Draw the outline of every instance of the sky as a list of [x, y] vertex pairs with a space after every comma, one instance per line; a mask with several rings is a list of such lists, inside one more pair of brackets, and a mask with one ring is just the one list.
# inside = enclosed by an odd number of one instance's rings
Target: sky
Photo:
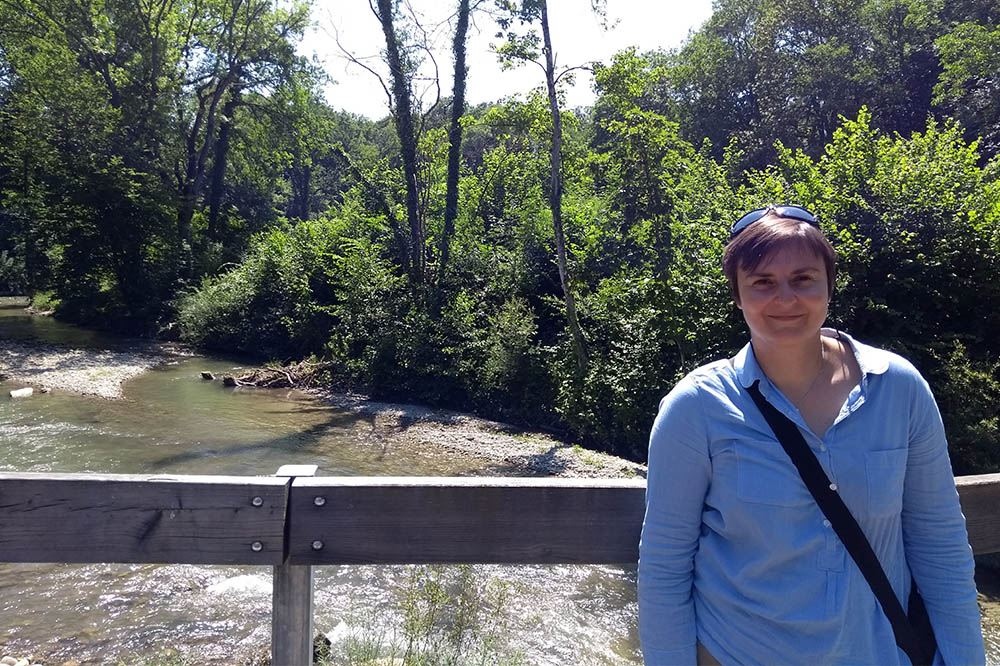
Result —
[[[711, 15], [711, 0], [608, 0], [607, 15], [610, 29], [604, 30], [590, 8], [590, 0], [549, 0], [549, 23], [558, 68], [577, 66], [592, 61], [609, 61], [613, 54], [632, 45], [640, 51], [678, 47], [692, 30], [699, 28]], [[367, 0], [322, 0], [314, 5], [314, 26], [308, 31], [299, 48], [299, 53], [310, 57], [315, 56], [334, 80], [325, 90], [328, 103], [333, 107], [373, 118], [383, 118], [388, 112], [387, 95], [374, 75], [348, 60], [338, 47], [336, 41], [388, 80], [381, 58], [384, 41], [380, 25], [373, 15]], [[467, 50], [468, 77], [466, 99], [469, 104], [492, 101], [544, 85], [542, 69], [530, 63], [513, 70], [502, 71], [489, 44], [495, 41], [496, 25], [486, 16], [478, 15], [470, 26]], [[453, 66], [450, 50], [452, 27], [445, 25], [433, 33], [431, 28], [447, 19], [454, 10], [455, 2], [438, 0], [410, 0], [424, 27], [438, 46], [436, 58], [442, 85], [441, 95], [449, 95]], [[593, 104], [592, 77], [587, 71], [577, 71], [573, 88], [567, 89], [566, 108]], [[435, 93], [428, 76], [419, 88], [426, 103], [434, 101]]]

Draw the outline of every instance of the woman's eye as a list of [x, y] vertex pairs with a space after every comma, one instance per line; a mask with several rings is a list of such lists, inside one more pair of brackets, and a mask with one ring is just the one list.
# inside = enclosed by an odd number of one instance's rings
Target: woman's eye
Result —
[[768, 287], [772, 285], [772, 280], [765, 278], [758, 278], [752, 282], [752, 286], [761, 288]]

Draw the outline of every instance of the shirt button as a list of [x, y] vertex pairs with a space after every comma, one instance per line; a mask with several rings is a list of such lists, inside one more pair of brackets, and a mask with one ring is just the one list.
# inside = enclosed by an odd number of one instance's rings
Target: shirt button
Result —
[[823, 523], [824, 527], [831, 527], [831, 522], [828, 520], [824, 520]]
[[836, 483], [831, 483], [829, 486], [830, 490], [835, 491], [839, 488], [838, 487]]
[[824, 452], [828, 449], [827, 448], [824, 444], [821, 444], [819, 448], [820, 450], [820, 451]]

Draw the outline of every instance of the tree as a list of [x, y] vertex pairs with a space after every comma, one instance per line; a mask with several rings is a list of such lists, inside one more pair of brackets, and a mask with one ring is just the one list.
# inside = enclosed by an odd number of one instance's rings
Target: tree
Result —
[[[161, 107], [151, 88], [150, 75], [158, 70], [148, 61], [157, 46], [146, 41], [164, 29], [171, 8], [112, 2], [99, 6], [67, 0], [5, 0], [0, 6], [0, 42], [9, 67], [6, 130], [3, 159], [19, 176], [3, 188], [4, 207], [21, 221], [25, 230], [22, 243], [32, 286], [54, 285], [66, 304], [82, 312], [88, 299], [92, 309], [114, 308], [133, 317], [148, 318], [159, 309], [161, 257], [170, 245], [163, 183], [158, 177], [158, 143], [149, 130]], [[144, 118], [152, 105], [154, 118]]]
[[[209, 159], [219, 138], [217, 127], [221, 120], [225, 132], [223, 150], [228, 150], [228, 133], [231, 129], [232, 115], [224, 116], [223, 109], [233, 113], [246, 92], [274, 89], [289, 75], [294, 59], [292, 40], [300, 37], [308, 22], [308, 5], [294, 3], [287, 9], [274, 8], [265, 0], [216, 0], [204, 4], [194, 3], [184, 17], [185, 25], [181, 47], [181, 86], [175, 93], [175, 110], [178, 127], [183, 137], [183, 148], [174, 167], [179, 199], [177, 225], [180, 248], [180, 278], [189, 280], [193, 275], [191, 255], [194, 244], [192, 218], [203, 189]], [[217, 157], [225, 163], [226, 153], [221, 151]]]
[[470, 11], [470, 0], [459, 0], [456, 26], [453, 43], [454, 67], [451, 108], [451, 118], [448, 135], [449, 148], [448, 157], [445, 211], [442, 233], [439, 242], [439, 260], [438, 269], [439, 277], [443, 277], [448, 261], [450, 244], [454, 231], [455, 221], [458, 215], [458, 189], [461, 164], [462, 132], [461, 119], [464, 113], [467, 71], [466, 62], [466, 42]]
[[716, 157], [734, 140], [745, 155], [745, 166], [760, 168], [776, 159], [775, 140], [818, 157], [843, 117], [854, 118], [861, 107], [866, 105], [877, 128], [908, 134], [922, 129], [932, 108], [932, 89], [941, 71], [935, 40], [947, 33], [953, 21], [995, 14], [995, 4], [979, 0], [960, 3], [940, 3], [927, 0], [908, 1], [850, 0], [828, 4], [810, 0], [726, 0], [716, 3], [711, 19], [676, 52], [658, 55], [667, 73], [646, 97], [659, 103], [655, 110], [680, 123], [681, 137], [697, 145], [704, 137], [711, 139]]
[[[561, 164], [562, 156], [562, 129], [557, 84], [561, 78], [578, 67], [557, 70], [550, 32], [546, 0], [499, 0], [498, 5], [505, 13], [500, 16], [498, 23], [504, 32], [498, 33], [497, 38], [505, 38], [506, 42], [497, 49], [502, 61], [509, 66], [518, 61], [532, 62], [541, 67], [544, 73], [552, 130], [550, 149], [549, 206], [551, 211], [560, 281], [563, 293], [567, 321], [579, 372], [583, 376], [587, 369], [587, 357], [586, 344], [578, 319], [575, 300], [568, 266], [565, 234], [563, 228], [562, 210], [563, 180]], [[512, 29], [516, 21], [521, 25], [539, 23], [542, 31], [541, 43], [536, 32], [531, 28], [525, 35], [519, 35]]]
[[993, 29], [973, 22], [965, 22], [955, 26], [951, 31], [937, 40], [936, 45], [939, 51], [942, 70], [934, 90], [934, 102], [947, 110], [962, 122], [971, 137], [980, 137], [982, 151], [985, 157], [991, 157], [1000, 153], [1000, 67], [1000, 25]]
[[[425, 151], [437, 143], [435, 139], [425, 140], [427, 128], [439, 126], [440, 119], [435, 115], [441, 102], [440, 75], [435, 57], [434, 35], [445, 22], [428, 29], [408, 2], [403, 12], [399, 0], [372, 0], [369, 5], [381, 26], [386, 46], [383, 56], [389, 73], [387, 80], [372, 67], [337, 43], [350, 61], [378, 78], [386, 94], [391, 120], [399, 144], [396, 150], [402, 169], [406, 214], [409, 237], [401, 261], [413, 285], [431, 281], [433, 277], [428, 270], [428, 259], [433, 256], [427, 237], [433, 238], [436, 227], [428, 233], [428, 221], [436, 202], [432, 196], [433, 157]], [[466, 41], [471, 17], [483, 0], [458, 0], [452, 42], [454, 69], [449, 130], [444, 219], [437, 237], [438, 260], [436, 268], [438, 280], [443, 274], [449, 258], [450, 242], [458, 212], [458, 193], [463, 127], [461, 120], [465, 111]], [[427, 80], [436, 97], [427, 105], [414, 86], [418, 79]], [[361, 179], [355, 164], [343, 152], [342, 157], [371, 192], [372, 179]], [[376, 196], [378, 206], [385, 212], [384, 196]], [[427, 75], [421, 70], [428, 62], [432, 71]], [[392, 224], [395, 215], [385, 214]]]
[[414, 126], [413, 96], [410, 75], [414, 65], [401, 49], [401, 41], [397, 33], [393, 0], [378, 0], [378, 8], [373, 10], [381, 24], [386, 44], [385, 55], [390, 74], [392, 107], [391, 112], [399, 141], [406, 192], [405, 204], [410, 234], [409, 255], [406, 259], [411, 280], [414, 285], [423, 283], [425, 259], [424, 253], [425, 235], [424, 222], [419, 209], [419, 192], [417, 156], [418, 142], [417, 132]]
[[[81, 315], [87, 310], [124, 310], [133, 318], [148, 320], [163, 312], [178, 278], [193, 277], [192, 250], [195, 238], [192, 220], [201, 200], [210, 164], [216, 164], [209, 207], [216, 215], [236, 110], [249, 93], [268, 91], [279, 85], [294, 63], [292, 41], [306, 25], [307, 5], [295, 4], [276, 10], [262, 0], [142, 0], [106, 0], [96, 3], [73, 0], [1, 0], [0, 7], [0, 43], [10, 68], [9, 81], [12, 141], [5, 144], [6, 161], [22, 169], [18, 187], [5, 188], [5, 208], [31, 212], [31, 240], [45, 230], [52, 280], [67, 309], [72, 301]], [[47, 157], [44, 167], [34, 155]]]

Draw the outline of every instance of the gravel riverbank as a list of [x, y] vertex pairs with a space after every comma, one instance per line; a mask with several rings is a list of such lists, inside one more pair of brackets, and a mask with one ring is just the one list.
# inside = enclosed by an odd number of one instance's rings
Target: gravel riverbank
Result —
[[500, 476], [548, 476], [606, 478], [646, 478], [645, 465], [557, 440], [546, 433], [525, 429], [463, 413], [429, 408], [423, 406], [373, 401], [364, 396], [322, 391], [310, 391], [331, 405], [363, 414], [371, 418], [373, 436], [416, 446], [441, 448], [478, 458], [486, 464], [486, 472]]
[[165, 361], [169, 356], [153, 351], [126, 351], [106, 349], [101, 350], [58, 346], [31, 341], [0, 339], [0, 375], [9, 382], [44, 390], [57, 390], [97, 396], [108, 399], [122, 399], [122, 385], [129, 379]]

